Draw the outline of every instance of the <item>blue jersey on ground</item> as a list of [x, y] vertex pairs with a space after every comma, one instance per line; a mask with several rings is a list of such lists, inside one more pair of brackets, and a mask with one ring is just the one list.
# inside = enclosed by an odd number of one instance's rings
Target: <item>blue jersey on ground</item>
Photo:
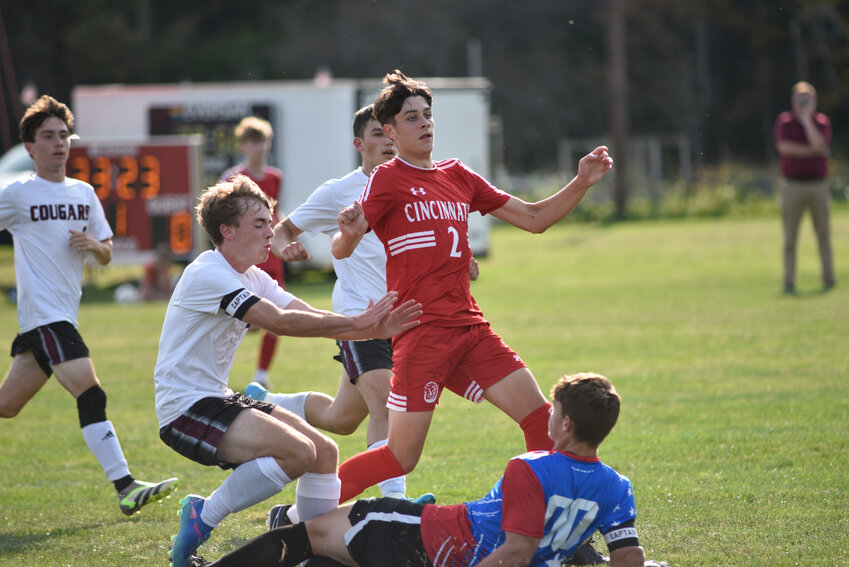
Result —
[[477, 544], [469, 565], [474, 565], [505, 541], [505, 531], [542, 538], [530, 566], [560, 565], [561, 560], [569, 557], [598, 528], [604, 533], [636, 518], [636, 510], [632, 487], [629, 480], [599, 460], [582, 458], [575, 455], [556, 452], [531, 452], [512, 458], [503, 476], [485, 498], [465, 504], [473, 538]]

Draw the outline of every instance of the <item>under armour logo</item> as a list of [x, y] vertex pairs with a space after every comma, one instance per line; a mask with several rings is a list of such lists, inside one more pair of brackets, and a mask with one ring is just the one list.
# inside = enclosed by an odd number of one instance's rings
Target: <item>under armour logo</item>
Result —
[[413, 195], [424, 195], [426, 194], [424, 189], [422, 188], [417, 188], [411, 187], [410, 190]]

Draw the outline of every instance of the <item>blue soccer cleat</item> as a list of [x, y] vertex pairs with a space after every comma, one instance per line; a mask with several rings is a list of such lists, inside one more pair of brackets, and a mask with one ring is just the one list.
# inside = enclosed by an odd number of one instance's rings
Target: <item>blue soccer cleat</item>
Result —
[[422, 504], [435, 504], [436, 500], [435, 495], [431, 493], [425, 493], [418, 497], [414, 499], [410, 499], [413, 503]]
[[189, 495], [180, 500], [181, 508], [179, 512], [180, 520], [180, 525], [178, 533], [172, 539], [170, 560], [173, 567], [188, 567], [198, 547], [207, 540], [213, 528], [208, 526], [201, 520], [200, 515], [206, 500], [199, 495]]
[[251, 398], [258, 401], [263, 401], [268, 394], [268, 390], [262, 385], [255, 381], [249, 384], [244, 390], [243, 395]]

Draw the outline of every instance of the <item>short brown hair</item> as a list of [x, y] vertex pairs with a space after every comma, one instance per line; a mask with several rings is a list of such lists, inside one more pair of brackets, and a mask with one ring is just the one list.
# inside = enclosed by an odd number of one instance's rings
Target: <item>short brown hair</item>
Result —
[[49, 117], [56, 117], [63, 121], [67, 127], [69, 131], [73, 132], [74, 120], [74, 115], [66, 104], [62, 103], [48, 95], [43, 95], [27, 109], [20, 122], [20, 138], [22, 142], [31, 143], [35, 141], [35, 133]]
[[255, 116], [249, 116], [242, 119], [235, 129], [235, 134], [240, 143], [247, 141], [262, 141], [271, 140], [273, 136], [273, 130], [269, 121]]
[[365, 134], [365, 128], [370, 120], [375, 119], [374, 112], [374, 105], [371, 104], [360, 109], [355, 113], [353, 123], [353, 133], [355, 138], [363, 138]]
[[579, 440], [597, 447], [610, 432], [618, 420], [621, 399], [611, 382], [605, 377], [599, 374], [587, 372], [564, 376], [552, 387], [551, 398], [560, 404], [562, 415], [571, 417], [575, 424], [575, 437]]
[[382, 82], [387, 85], [379, 94], [374, 103], [374, 115], [381, 124], [394, 123], [395, 116], [400, 112], [406, 99], [412, 96], [421, 96], [427, 101], [428, 105], [432, 105], [433, 95], [428, 86], [423, 82], [410, 79], [402, 72], [396, 69], [393, 73], [387, 73]]
[[221, 225], [238, 226], [241, 218], [247, 211], [251, 202], [255, 201], [273, 211], [276, 201], [265, 194], [251, 179], [244, 175], [237, 175], [228, 181], [219, 183], [206, 189], [201, 196], [196, 211], [197, 220], [207, 233], [216, 246], [224, 240], [220, 230]]

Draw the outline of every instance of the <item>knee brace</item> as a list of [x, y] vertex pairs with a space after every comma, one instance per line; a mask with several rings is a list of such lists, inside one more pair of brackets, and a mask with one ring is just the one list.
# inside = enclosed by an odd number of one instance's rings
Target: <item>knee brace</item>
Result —
[[107, 397], [105, 392], [99, 385], [95, 385], [84, 392], [77, 398], [77, 405], [80, 424], [81, 429], [91, 424], [106, 421], [106, 407]]

